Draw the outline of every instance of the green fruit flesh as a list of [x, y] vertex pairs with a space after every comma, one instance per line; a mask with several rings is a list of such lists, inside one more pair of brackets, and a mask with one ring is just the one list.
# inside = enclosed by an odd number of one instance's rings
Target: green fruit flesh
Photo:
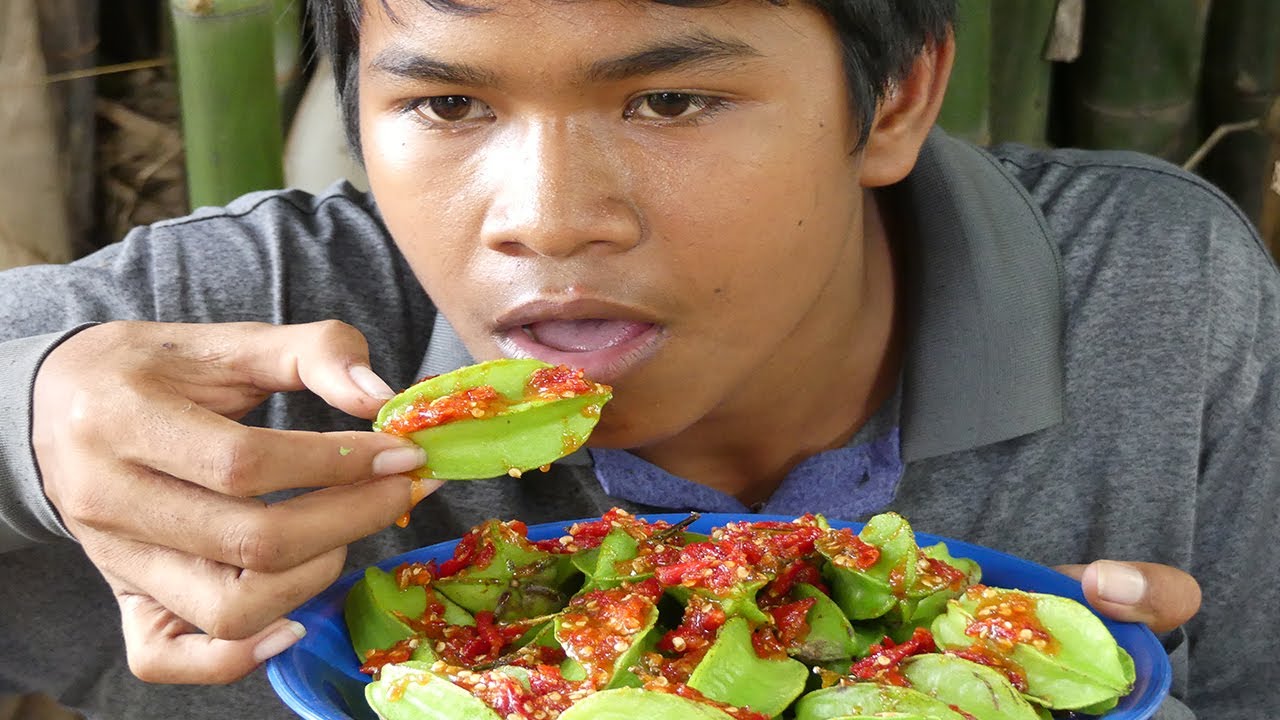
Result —
[[393, 576], [375, 567], [366, 569], [364, 578], [357, 582], [347, 596], [344, 605], [344, 618], [351, 637], [352, 646], [361, 661], [367, 658], [369, 651], [389, 648], [397, 642], [413, 636], [415, 632], [399, 618], [418, 618], [426, 610], [427, 600], [425, 587], [415, 586], [400, 590]]
[[437, 398], [484, 385], [492, 386], [509, 404], [499, 415], [453, 421], [411, 433], [407, 436], [426, 451], [429, 463], [417, 473], [423, 477], [452, 480], [482, 479], [521, 473], [550, 464], [579, 448], [587, 439], [598, 422], [601, 408], [613, 397], [606, 391], [556, 399], [525, 399], [526, 384], [532, 372], [553, 366], [536, 360], [520, 359], [491, 361], [463, 368], [418, 383], [388, 401], [380, 412], [373, 429], [381, 431], [390, 420], [410, 410], [421, 398]]
[[382, 720], [502, 720], [494, 711], [467, 691], [449, 681], [430, 672], [426, 664], [411, 662], [385, 666], [379, 679], [366, 686], [366, 699]]
[[621, 688], [596, 693], [579, 702], [560, 716], [560, 720], [634, 720], [638, 718], [651, 719], [710, 720], [732, 720], [728, 714], [712, 706], [667, 693], [647, 691], [633, 688]]
[[794, 586], [793, 595], [798, 599], [814, 599], [814, 604], [806, 616], [810, 631], [794, 653], [796, 657], [811, 665], [851, 659], [856, 648], [854, 629], [837, 604], [824, 593], [811, 585], [801, 583]]
[[751, 626], [744, 618], [734, 617], [729, 619], [721, 629], [714, 644], [693, 672], [687, 684], [713, 700], [753, 710], [773, 717], [778, 715], [802, 693], [810, 671], [804, 664], [790, 658], [776, 659], [765, 659], [758, 656], [753, 646]]
[[873, 683], [858, 683], [850, 685], [833, 687], [808, 693], [797, 703], [795, 720], [832, 720], [849, 717], [894, 717], [886, 713], [896, 713], [913, 718], [917, 717], [929, 720], [965, 720], [963, 716], [951, 709], [944, 703], [912, 689], [889, 685], [881, 685]]
[[433, 586], [438, 592], [464, 609], [473, 613], [485, 611], [494, 612], [497, 620], [504, 621], [535, 617], [556, 612], [568, 601], [558, 588], [573, 571], [570, 556], [551, 554], [534, 548], [526, 543], [511, 542], [506, 539], [499, 523], [495, 521], [487, 526], [483, 541], [494, 544], [493, 558], [483, 567], [468, 567], [455, 575], [435, 580]]
[[1035, 708], [1027, 702], [1003, 674], [991, 668], [956, 657], [938, 654], [928, 654], [907, 659], [902, 666], [902, 672], [914, 689], [968, 713], [978, 720], [1038, 720], [1039, 716]]
[[[1033, 702], [1055, 710], [1078, 710], [1104, 707], [1131, 691], [1134, 680], [1132, 660], [1097, 617], [1083, 605], [1063, 597], [989, 587], [993, 593], [1028, 595], [1034, 600], [1036, 620], [1053, 639], [1055, 647], [1048, 653], [1026, 643], [1015, 643], [1010, 650], [1001, 652], [998, 645], [990, 648], [1024, 673], [1027, 684], [1026, 697]], [[963, 649], [973, 644], [973, 639], [964, 631], [972, 623], [979, 601], [965, 595], [949, 603], [947, 611], [934, 620], [931, 628], [940, 649]]]

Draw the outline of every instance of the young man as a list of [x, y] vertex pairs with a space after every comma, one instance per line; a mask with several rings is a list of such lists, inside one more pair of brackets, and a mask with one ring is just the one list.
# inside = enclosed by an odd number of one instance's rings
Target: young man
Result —
[[[374, 198], [340, 187], [321, 197], [272, 192], [145, 229], [81, 263], [0, 274], [0, 370], [11, 390], [0, 402], [0, 509], [8, 553], [0, 556], [0, 634], [12, 648], [0, 662], [0, 688], [44, 689], [98, 717], [288, 717], [258, 675], [223, 689], [152, 684], [231, 683], [298, 638], [284, 615], [347, 570], [405, 549], [455, 536], [486, 516], [546, 521], [597, 514], [610, 507], [821, 513], [854, 520], [892, 507], [923, 531], [965, 539], [1082, 573], [1087, 595], [1100, 611], [1163, 631], [1179, 675], [1161, 718], [1258, 718], [1280, 704], [1280, 671], [1268, 661], [1271, 614], [1280, 603], [1275, 574], [1280, 352], [1280, 277], [1245, 221], [1214, 189], [1165, 165], [1129, 154], [976, 150], [932, 129], [952, 59], [950, 1], [858, 0], [819, 2], [498, 2], [468, 7], [443, 0], [335, 0], [315, 6]], [[531, 355], [582, 367], [617, 390], [588, 451], [577, 453], [542, 476], [412, 488], [404, 474], [426, 461], [416, 447], [362, 430], [394, 386], [481, 359]], [[408, 530], [383, 529], [424, 492]]]

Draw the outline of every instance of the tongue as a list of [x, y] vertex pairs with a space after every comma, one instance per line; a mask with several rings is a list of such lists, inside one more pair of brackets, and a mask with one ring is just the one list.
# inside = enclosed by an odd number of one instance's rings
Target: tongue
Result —
[[590, 352], [615, 346], [644, 332], [650, 326], [645, 323], [617, 320], [594, 320], [544, 321], [525, 326], [527, 330], [535, 341], [552, 349], [563, 352]]

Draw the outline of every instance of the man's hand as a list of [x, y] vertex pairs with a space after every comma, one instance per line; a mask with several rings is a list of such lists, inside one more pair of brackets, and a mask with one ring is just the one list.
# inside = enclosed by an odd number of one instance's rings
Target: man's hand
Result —
[[[348, 543], [381, 530], [410, 507], [412, 481], [403, 474], [425, 463], [425, 453], [407, 440], [372, 432], [322, 433], [251, 428], [236, 421], [275, 391], [311, 390], [335, 408], [370, 419], [393, 392], [369, 369], [367, 343], [357, 330], [339, 322], [280, 327], [261, 324], [187, 325], [148, 323], [109, 323], [77, 333], [49, 354], [38, 372], [34, 391], [33, 442], [46, 494], [118, 597], [130, 669], [144, 681], [175, 683], [224, 683], [237, 680], [302, 636], [302, 627], [282, 617], [329, 584], [341, 573]], [[269, 505], [257, 498], [269, 492], [299, 488], [321, 488]], [[412, 491], [415, 500], [439, 486], [419, 481]]]
[[1195, 615], [1201, 604], [1201, 592], [1197, 581], [1188, 573], [1170, 566], [1152, 563], [1100, 560], [1087, 565], [1064, 565], [1054, 569], [1081, 581], [1086, 599], [1096, 610], [1116, 620], [1144, 623], [1157, 633], [1168, 632], [1178, 627]]

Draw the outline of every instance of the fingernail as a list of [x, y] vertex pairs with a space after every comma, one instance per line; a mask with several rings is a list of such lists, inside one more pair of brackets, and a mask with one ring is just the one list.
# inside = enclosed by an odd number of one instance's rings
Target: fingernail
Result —
[[1108, 561], [1098, 561], [1096, 565], [1096, 581], [1098, 594], [1102, 600], [1123, 605], [1136, 605], [1144, 599], [1146, 591], [1146, 579], [1142, 573], [1129, 565]]
[[388, 384], [368, 367], [363, 365], [354, 365], [349, 368], [349, 374], [355, 384], [370, 397], [381, 400], [391, 399], [395, 394]]
[[259, 663], [277, 655], [293, 645], [306, 635], [306, 630], [303, 625], [295, 621], [288, 621], [278, 629], [265, 637], [254, 647], [252, 655], [255, 661]]
[[374, 457], [372, 464], [372, 471], [375, 476], [391, 475], [408, 472], [423, 466], [427, 461], [427, 455], [420, 447], [414, 446], [412, 447], [402, 447], [385, 450]]

